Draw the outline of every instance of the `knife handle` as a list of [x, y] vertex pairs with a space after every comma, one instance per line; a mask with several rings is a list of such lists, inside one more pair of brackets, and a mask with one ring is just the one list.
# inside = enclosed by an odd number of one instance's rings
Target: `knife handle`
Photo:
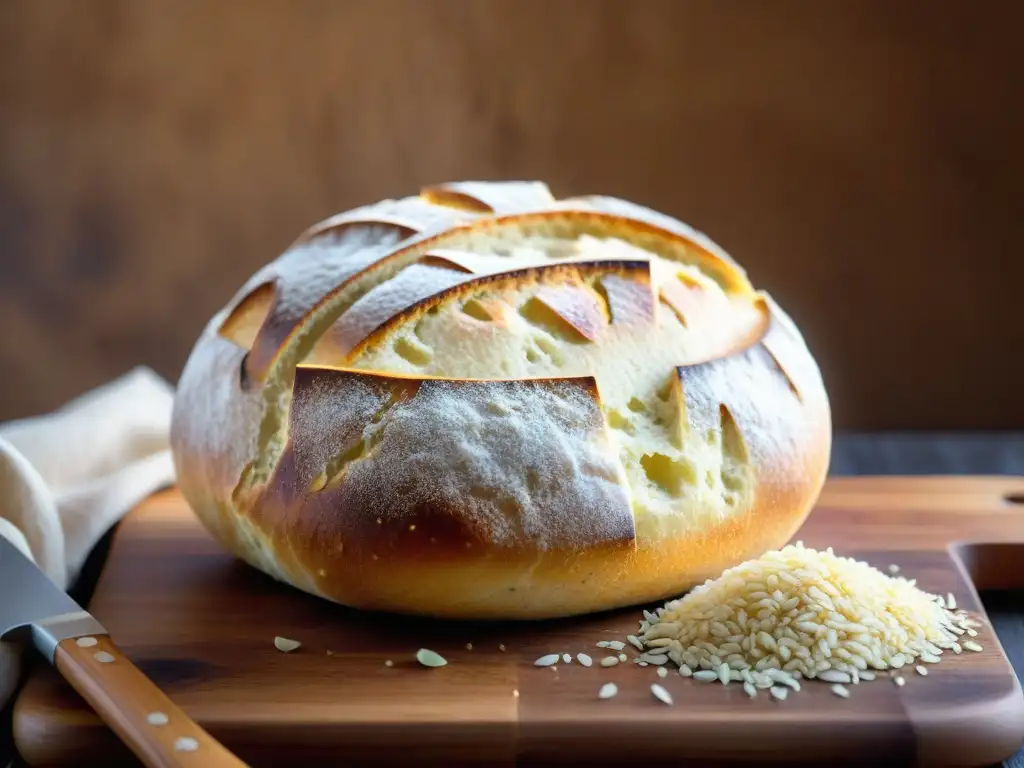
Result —
[[208, 768], [243, 768], [247, 766], [193, 721], [126, 657], [107, 635], [65, 639], [57, 645], [53, 663], [59, 672], [148, 768], [177, 768], [189, 766]]

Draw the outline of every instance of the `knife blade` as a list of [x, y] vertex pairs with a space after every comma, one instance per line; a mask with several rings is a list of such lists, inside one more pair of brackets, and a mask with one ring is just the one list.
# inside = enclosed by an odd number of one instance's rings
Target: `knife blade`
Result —
[[242, 767], [246, 765], [195, 723], [144, 675], [115, 644], [104, 626], [65, 592], [4, 536], [0, 536], [0, 640], [20, 641], [32, 646], [65, 678], [145, 765], [154, 768], [178, 768], [183, 766]]

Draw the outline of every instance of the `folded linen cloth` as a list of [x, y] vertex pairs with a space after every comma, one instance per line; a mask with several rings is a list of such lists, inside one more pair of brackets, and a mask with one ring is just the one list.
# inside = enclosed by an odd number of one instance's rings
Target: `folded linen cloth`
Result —
[[[52, 580], [64, 589], [72, 588], [89, 553], [114, 523], [150, 494], [173, 483], [174, 471], [169, 448], [169, 430], [174, 389], [148, 368], [140, 367], [113, 381], [75, 399], [50, 414], [0, 424], [0, 533], [29, 555]], [[19, 682], [23, 649], [0, 641], [0, 712], [4, 709]], [[13, 585], [0, 585], [0, 601], [4, 591]]]

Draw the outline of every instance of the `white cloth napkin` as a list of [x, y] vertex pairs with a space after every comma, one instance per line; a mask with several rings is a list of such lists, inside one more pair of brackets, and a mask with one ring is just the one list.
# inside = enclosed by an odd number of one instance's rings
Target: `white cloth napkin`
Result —
[[[145, 497], [173, 483], [174, 471], [169, 449], [169, 430], [174, 388], [149, 369], [139, 367], [112, 382], [79, 397], [54, 412], [42, 416], [0, 424], [0, 533], [29, 555], [50, 578], [65, 590], [73, 585], [89, 553], [110, 527]], [[0, 641], [0, 711], [4, 708], [19, 682], [23, 649]], [[0, 601], [4, 592], [10, 585], [0, 585]]]

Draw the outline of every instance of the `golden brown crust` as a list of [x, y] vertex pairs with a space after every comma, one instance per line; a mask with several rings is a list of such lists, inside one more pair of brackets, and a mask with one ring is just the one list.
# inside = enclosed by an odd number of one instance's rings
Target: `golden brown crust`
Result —
[[[544, 185], [464, 183], [428, 188], [421, 197], [372, 205], [313, 226], [283, 256], [256, 275], [206, 328], [182, 373], [172, 426], [172, 445], [181, 489], [197, 514], [226, 548], [254, 566], [298, 588], [350, 606], [466, 618], [534, 618], [570, 615], [667, 597], [788, 539], [801, 524], [824, 483], [831, 442], [830, 406], [817, 368], [796, 327], [769, 297], [756, 294], [742, 270], [716, 244], [674, 219], [610, 197], [554, 202]], [[600, 349], [607, 334], [631, 334], [638, 344], [663, 312], [673, 313], [688, 334], [716, 327], [739, 307], [762, 306], [765, 322], [750, 333], [724, 339], [712, 357], [670, 367], [666, 400], [675, 416], [658, 429], [678, 430], [672, 440], [680, 451], [707, 451], [726, 505], [681, 526], [660, 528], [648, 512], [641, 533], [636, 503], [598, 380], [584, 374], [511, 380], [490, 376], [460, 378], [345, 368], [376, 344], [393, 340], [433, 309], [503, 286], [520, 289], [565, 324], [563, 336], [581, 347]], [[499, 271], [475, 250], [481, 237], [505, 242], [582, 236], [614, 237], [695, 268], [718, 286], [713, 290], [684, 275], [655, 289], [650, 263], [574, 260]], [[424, 297], [411, 290], [382, 323], [373, 323], [374, 289], [412, 265], [440, 272], [437, 292]], [[338, 364], [292, 367], [337, 318], [342, 317]], [[468, 310], [487, 321], [496, 308], [484, 298]]]

